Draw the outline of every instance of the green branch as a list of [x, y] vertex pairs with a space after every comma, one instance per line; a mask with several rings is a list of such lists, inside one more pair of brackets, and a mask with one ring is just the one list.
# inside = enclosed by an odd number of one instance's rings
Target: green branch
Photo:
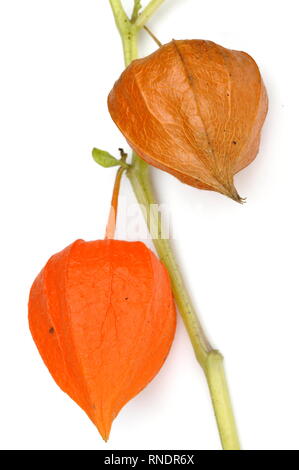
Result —
[[[145, 208], [146, 221], [154, 243], [157, 253], [169, 272], [174, 296], [179, 310], [187, 330], [197, 359], [204, 371], [207, 379], [223, 449], [228, 450], [239, 450], [240, 446], [223, 365], [222, 355], [211, 347], [197, 316], [179, 269], [169, 240], [161, 238], [163, 230], [159, 216], [154, 218], [150, 217], [152, 204], [156, 204], [149, 173], [149, 166], [133, 152], [133, 159], [127, 174], [139, 204]], [[163, 0], [151, 0], [133, 24], [127, 17], [119, 0], [109, 0], [114, 14], [115, 21], [122, 39], [126, 66], [137, 57], [137, 42], [138, 32], [163, 2]]]
[[121, 35], [122, 35], [123, 32], [126, 25], [130, 26], [130, 22], [128, 17], [127, 16], [120, 0], [109, 0], [113, 13], [116, 24]]
[[131, 18], [131, 23], [135, 23], [135, 22], [137, 19], [140, 11], [142, 7], [141, 2], [141, 0], [134, 0], [134, 6]]
[[133, 57], [137, 58], [137, 42], [136, 25], [132, 24], [130, 20], [126, 14], [120, 0], [109, 0], [113, 13], [116, 25], [121, 36], [124, 54], [125, 65], [128, 65], [131, 61]]
[[136, 26], [139, 30], [143, 28], [143, 26], [147, 23], [150, 18], [160, 6], [164, 1], [165, 0], [151, 0], [150, 2], [141, 13], [138, 17], [135, 23]]

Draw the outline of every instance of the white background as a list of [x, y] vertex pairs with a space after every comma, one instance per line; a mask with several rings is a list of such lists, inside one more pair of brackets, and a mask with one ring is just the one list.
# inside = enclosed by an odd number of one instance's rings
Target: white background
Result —
[[[39, 357], [27, 327], [27, 299], [31, 283], [50, 256], [78, 238], [92, 240], [103, 236], [115, 170], [98, 167], [91, 158], [91, 147], [96, 146], [114, 152], [126, 143], [109, 117], [106, 104], [107, 95], [123, 67], [121, 47], [107, 0], [0, 0], [0, 87], [1, 223], [0, 367], [1, 449], [220, 449], [219, 441], [204, 376], [195, 360], [188, 338], [180, 321], [169, 358], [154, 381], [122, 410], [114, 424], [109, 443], [105, 444], [82, 410], [57, 387]], [[170, 175], [154, 170], [153, 175], [160, 201], [171, 206], [174, 245], [193, 297], [213, 344], [224, 353], [243, 449], [298, 449], [299, 388], [298, 203], [298, 18], [295, 1], [167, 0], [149, 24], [160, 40], [204, 38], [250, 53], [259, 65], [269, 93], [270, 107], [259, 156], [253, 164], [235, 178], [240, 195], [247, 196], [247, 204], [241, 206], [215, 193], [201, 191], [184, 185]], [[152, 52], [156, 45], [142, 32], [140, 54]], [[121, 197], [134, 203], [129, 183], [124, 180]], [[120, 228], [118, 238], [125, 237]]]

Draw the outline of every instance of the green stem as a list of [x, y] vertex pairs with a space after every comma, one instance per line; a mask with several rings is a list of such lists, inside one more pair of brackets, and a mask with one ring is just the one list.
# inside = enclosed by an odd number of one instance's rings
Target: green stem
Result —
[[127, 66], [133, 59], [133, 58], [137, 58], [137, 30], [136, 26], [132, 24], [130, 20], [126, 14], [120, 0], [109, 0], [113, 13], [116, 25], [119, 31], [122, 41], [123, 48], [124, 54], [125, 65]]
[[[137, 199], [144, 210], [145, 218], [157, 252], [169, 273], [175, 300], [189, 335], [197, 360], [203, 369], [207, 379], [222, 445], [224, 450], [239, 450], [240, 446], [223, 365], [223, 359], [221, 354], [212, 348], [204, 332], [192, 303], [176, 261], [169, 239], [161, 238], [163, 231], [162, 223], [158, 213], [152, 214], [153, 206], [158, 207], [155, 199], [150, 178], [148, 165], [133, 152], [133, 160], [127, 174]], [[125, 13], [119, 0], [110, 0], [116, 23], [123, 41], [125, 60], [126, 66], [137, 57], [137, 40], [138, 32], [161, 4], [164, 0], [151, 0], [133, 25]]]
[[131, 167], [126, 171], [137, 199], [143, 210], [149, 230], [152, 235], [153, 243], [160, 258], [168, 270], [172, 284], [173, 293], [178, 308], [188, 333], [197, 359], [204, 371], [207, 379], [222, 445], [224, 450], [240, 450], [240, 445], [236, 426], [223, 364], [223, 358], [220, 353], [212, 348], [199, 321], [198, 317], [187, 290], [185, 286], [172, 249], [169, 239], [160, 238], [164, 233], [161, 220], [158, 213], [153, 211], [157, 204], [153, 192], [149, 172], [149, 166], [134, 153]]
[[209, 353], [206, 366], [206, 375], [218, 428], [223, 450], [240, 450], [240, 444], [232, 407], [227, 380], [226, 379], [223, 361], [223, 357], [219, 351], [214, 350]]
[[163, 230], [161, 219], [155, 209], [157, 205], [152, 188], [149, 172], [149, 166], [134, 153], [132, 164], [127, 174], [138, 201], [144, 210], [145, 214], [145, 218], [150, 232], [152, 234], [153, 240], [157, 253], [169, 272], [172, 284], [174, 296], [179, 310], [189, 335], [197, 358], [204, 369], [208, 355], [212, 348], [209, 343], [200, 324], [176, 262], [174, 254], [169, 239], [161, 237]]
[[135, 24], [138, 30], [142, 29], [144, 25], [148, 22], [149, 18], [151, 17], [164, 1], [165, 0], [151, 0], [144, 10], [141, 13], [138, 17], [135, 23]]

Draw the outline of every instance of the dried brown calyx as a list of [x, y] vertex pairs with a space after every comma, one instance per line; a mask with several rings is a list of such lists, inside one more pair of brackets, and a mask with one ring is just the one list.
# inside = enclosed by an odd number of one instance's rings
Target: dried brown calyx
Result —
[[261, 129], [267, 113], [268, 101], [266, 91], [258, 67], [253, 59], [246, 53], [227, 49], [212, 42], [201, 40], [174, 40], [147, 57], [134, 61], [122, 74], [109, 95], [108, 102], [110, 114], [130, 145], [140, 157], [152, 165], [172, 174], [185, 183], [198, 188], [216, 191], [230, 197], [238, 202], [242, 202], [233, 182], [234, 175], [249, 164], [256, 157], [259, 147]]

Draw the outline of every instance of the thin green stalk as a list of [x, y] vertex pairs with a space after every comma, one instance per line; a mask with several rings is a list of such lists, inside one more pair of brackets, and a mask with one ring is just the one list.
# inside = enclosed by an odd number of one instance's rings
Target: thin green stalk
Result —
[[164, 1], [165, 0], [151, 0], [138, 17], [135, 23], [136, 26], [139, 30], [143, 28], [143, 26], [147, 23], [150, 18], [160, 6]]
[[240, 445], [236, 423], [234, 417], [230, 396], [223, 363], [223, 357], [219, 351], [214, 350], [209, 353], [205, 370], [207, 380], [210, 392], [221, 441], [224, 450], [240, 450]]
[[142, 0], [134, 0], [134, 5], [131, 17], [131, 23], [135, 23], [139, 15], [139, 13], [142, 8], [142, 3], [141, 5]]
[[160, 258], [168, 270], [172, 284], [173, 293], [176, 301], [177, 306], [189, 335], [197, 360], [203, 369], [206, 376], [222, 445], [224, 450], [240, 450], [240, 445], [236, 426], [223, 364], [223, 358], [220, 352], [212, 348], [199, 321], [198, 317], [187, 290], [185, 286], [172, 249], [169, 239], [159, 238], [163, 233], [163, 229], [161, 219], [159, 215], [151, 212], [151, 208], [157, 204], [153, 192], [149, 174], [149, 166], [134, 153], [132, 165], [127, 171], [127, 175], [130, 181], [138, 202], [144, 210], [144, 213], [149, 230], [153, 237], [153, 242]]
[[113, 13], [116, 25], [121, 36], [124, 54], [125, 65], [127, 66], [133, 59], [133, 58], [137, 58], [138, 53], [137, 50], [137, 29], [135, 25], [131, 23], [130, 19], [127, 16], [120, 0], [109, 0]]
[[[157, 204], [154, 195], [150, 178], [148, 165], [134, 153], [132, 164], [127, 172], [127, 174], [139, 204], [144, 208], [144, 214], [157, 252], [168, 271], [171, 279], [174, 296], [179, 310], [189, 335], [197, 359], [203, 369], [207, 379], [222, 445], [224, 450], [239, 450], [240, 446], [223, 365], [223, 359], [221, 354], [212, 348], [204, 332], [185, 286], [172, 249], [169, 239], [161, 238], [163, 230], [158, 214], [152, 218], [151, 208]], [[137, 18], [134, 24], [128, 19], [119, 0], [109, 0], [114, 14], [115, 20], [123, 42], [125, 60], [126, 66], [137, 57], [137, 40], [138, 32], [145, 24], [164, 0], [152, 0]]]
[[207, 360], [208, 355], [212, 348], [209, 343], [200, 324], [176, 262], [174, 254], [169, 239], [161, 237], [163, 229], [159, 215], [152, 210], [157, 205], [152, 188], [149, 172], [149, 166], [134, 153], [133, 162], [127, 174], [139, 204], [144, 208], [146, 221], [150, 232], [153, 237], [153, 242], [160, 258], [168, 270], [172, 283], [174, 296], [179, 310], [189, 335], [197, 358], [202, 367], [204, 368]]

